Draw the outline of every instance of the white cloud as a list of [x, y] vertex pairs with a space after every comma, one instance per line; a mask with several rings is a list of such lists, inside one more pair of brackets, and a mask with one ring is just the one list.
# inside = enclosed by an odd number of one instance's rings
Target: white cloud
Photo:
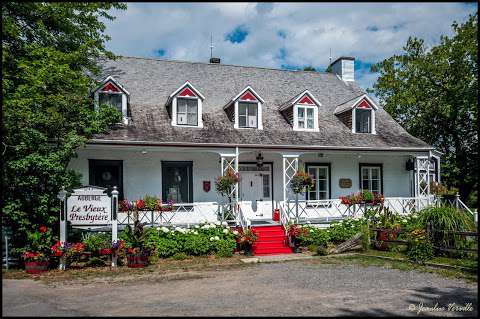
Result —
[[[394, 54], [399, 53], [409, 36], [422, 37], [428, 45], [435, 45], [442, 34], [451, 35], [451, 24], [454, 20], [464, 21], [470, 13], [475, 12], [477, 6], [458, 3], [314, 3], [190, 3], [129, 3], [126, 11], [115, 11], [116, 21], [107, 21], [107, 33], [113, 38], [106, 46], [116, 54], [153, 57], [159, 49], [165, 50], [166, 58], [207, 62], [210, 55], [210, 33], [214, 38], [214, 55], [221, 58], [223, 63], [280, 68], [282, 64], [299, 66], [310, 65], [323, 69], [328, 65], [330, 48], [333, 56], [350, 55], [363, 62], [375, 63]], [[225, 35], [240, 25], [245, 25], [249, 33], [243, 43], [233, 43], [225, 39]], [[370, 74], [362, 70], [357, 77], [359, 84], [368, 88], [376, 80], [376, 75]], [[287, 53], [285, 59], [278, 59], [278, 53], [282, 47]], [[286, 38], [281, 38], [277, 33], [281, 30], [286, 34]], [[366, 29], [378, 29], [374, 32]]]

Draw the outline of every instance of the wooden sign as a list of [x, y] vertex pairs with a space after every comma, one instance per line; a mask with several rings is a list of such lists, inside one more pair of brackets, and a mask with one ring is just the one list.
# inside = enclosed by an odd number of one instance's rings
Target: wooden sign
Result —
[[211, 182], [209, 181], [203, 181], [203, 189], [205, 192], [209, 192], [211, 188]]
[[352, 186], [352, 180], [348, 178], [343, 178], [339, 179], [339, 184], [340, 188], [351, 188]]
[[72, 225], [106, 225], [111, 223], [112, 200], [111, 199], [106, 192], [107, 189], [91, 186], [79, 188], [74, 190], [67, 200], [67, 220], [71, 222]]

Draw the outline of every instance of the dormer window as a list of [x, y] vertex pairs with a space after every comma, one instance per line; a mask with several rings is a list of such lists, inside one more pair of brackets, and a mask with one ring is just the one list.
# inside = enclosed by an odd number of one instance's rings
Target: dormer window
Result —
[[322, 105], [320, 103], [307, 89], [305, 91], [296, 96], [289, 101], [283, 104], [280, 108], [280, 110], [290, 124], [292, 124], [294, 130], [301, 131], [319, 131], [318, 120], [318, 107]]
[[252, 128], [263, 129], [262, 116], [262, 107], [265, 101], [250, 87], [248, 86], [236, 96], [224, 107], [228, 117], [234, 124], [234, 128]]
[[97, 108], [101, 105], [108, 105], [116, 109], [123, 114], [123, 118], [122, 123], [128, 124], [127, 110], [129, 93], [117, 82], [115, 80], [113, 77], [109, 76], [102, 83], [96, 91], [94, 92], [95, 108]]
[[352, 133], [365, 133], [376, 134], [375, 123], [375, 112], [378, 108], [374, 102], [366, 95], [361, 96], [337, 106], [335, 113], [341, 121], [351, 129]]
[[167, 103], [167, 107], [172, 119], [171, 124], [174, 126], [203, 127], [202, 114], [202, 106], [204, 98], [202, 94], [191, 84], [188, 81], [170, 95]]

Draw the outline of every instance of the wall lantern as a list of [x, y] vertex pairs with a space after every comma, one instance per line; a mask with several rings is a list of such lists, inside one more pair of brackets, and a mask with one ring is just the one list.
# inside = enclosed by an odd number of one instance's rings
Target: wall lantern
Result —
[[260, 152], [256, 158], [257, 162], [257, 167], [259, 168], [263, 167], [263, 159], [264, 159], [262, 155], [261, 154]]
[[406, 163], [406, 169], [407, 171], [411, 171], [414, 170], [414, 161], [412, 159], [408, 159]]

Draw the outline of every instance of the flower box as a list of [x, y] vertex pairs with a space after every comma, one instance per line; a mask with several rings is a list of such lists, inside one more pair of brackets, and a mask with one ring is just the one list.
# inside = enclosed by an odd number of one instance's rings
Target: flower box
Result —
[[25, 269], [26, 273], [33, 274], [40, 274], [40, 273], [48, 271], [48, 267], [49, 263], [48, 261], [26, 261], [25, 264]]
[[147, 266], [148, 262], [148, 254], [142, 253], [135, 253], [133, 254], [127, 254], [127, 267], [132, 268], [143, 268]]

